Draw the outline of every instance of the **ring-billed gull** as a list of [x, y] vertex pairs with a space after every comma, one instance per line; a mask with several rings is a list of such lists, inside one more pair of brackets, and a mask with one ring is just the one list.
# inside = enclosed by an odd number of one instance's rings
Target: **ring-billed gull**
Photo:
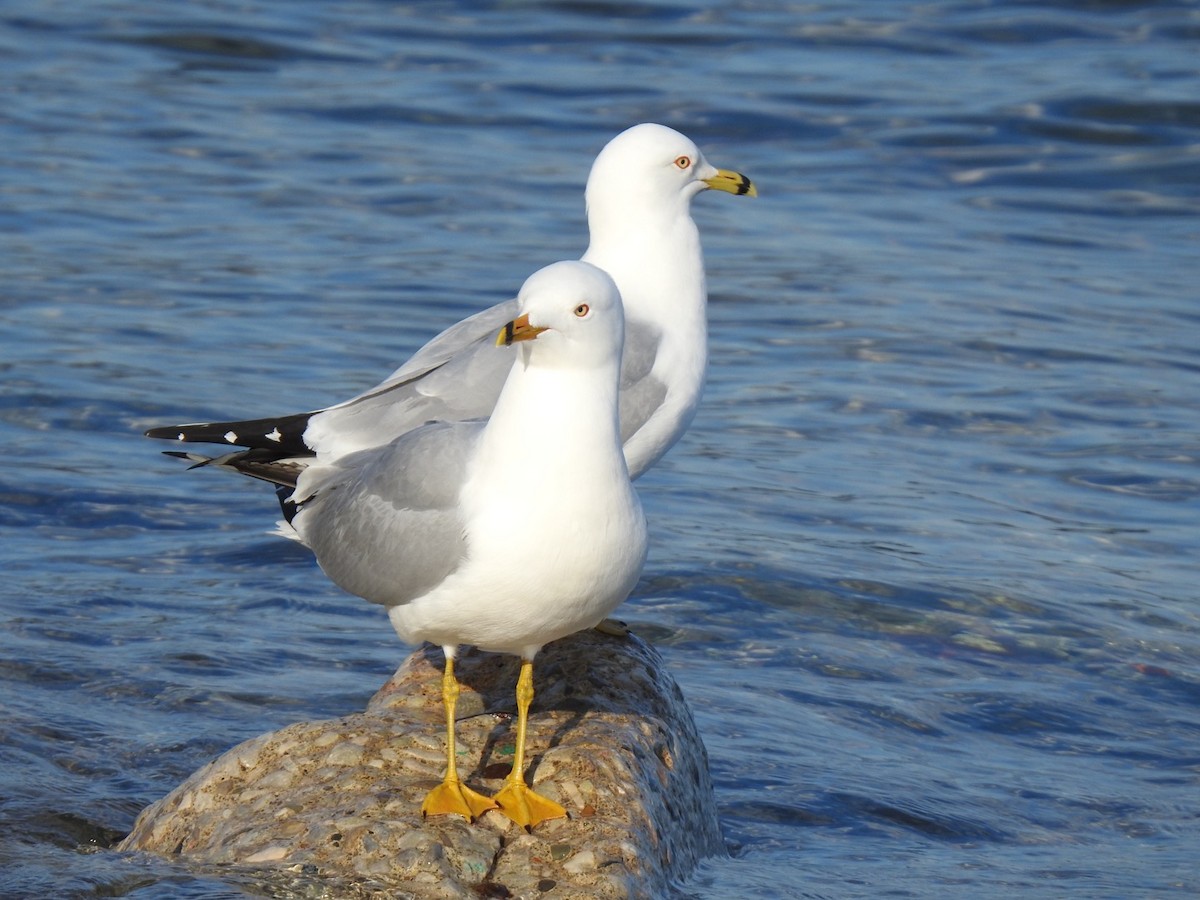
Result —
[[[360, 451], [306, 469], [296, 484], [293, 526], [330, 578], [347, 591], [386, 606], [395, 629], [406, 642], [431, 641], [445, 651], [443, 686], [447, 735], [447, 767], [444, 781], [427, 795], [421, 810], [426, 814], [458, 813], [472, 819], [495, 807], [527, 829], [567, 811], [529, 788], [524, 775], [525, 741], [534, 656], [545, 643], [600, 623], [631, 592], [644, 563], [647, 544], [646, 524], [621, 451], [617, 407], [623, 319], [618, 289], [605, 272], [585, 262], [554, 263], [530, 276], [517, 297], [518, 314], [493, 340], [509, 357], [510, 369], [490, 420], [422, 425], [381, 447]], [[460, 643], [520, 656], [517, 735], [513, 770], [493, 800], [469, 789], [458, 778], [455, 757], [455, 705], [459, 690], [452, 665]], [[521, 342], [516, 359], [509, 346]]]
[[[700, 399], [707, 359], [706, 278], [698, 230], [690, 215], [691, 198], [708, 189], [755, 197], [756, 189], [745, 175], [712, 166], [689, 138], [665, 126], [645, 122], [620, 133], [603, 148], [592, 166], [585, 193], [591, 243], [582, 259], [607, 271], [618, 286], [625, 307], [626, 335], [620, 397], [621, 434], [630, 474], [637, 479], [676, 442], [689, 425]], [[174, 453], [202, 464], [212, 463], [277, 483], [291, 483], [305, 467], [386, 442], [428, 421], [459, 421], [491, 413], [509, 361], [490, 341], [496, 329], [516, 316], [517, 301], [511, 299], [463, 320], [435, 337], [381, 384], [348, 401], [314, 412], [253, 420], [193, 424], [154, 428], [145, 433], [151, 437], [248, 447], [211, 459], [198, 454]], [[287, 516], [288, 491], [279, 492]]]

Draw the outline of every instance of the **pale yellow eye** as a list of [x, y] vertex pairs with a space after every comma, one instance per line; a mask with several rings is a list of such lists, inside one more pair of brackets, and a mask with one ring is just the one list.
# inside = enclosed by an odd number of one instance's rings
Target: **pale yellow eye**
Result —
[[590, 308], [588, 304], [584, 303], [575, 308], [574, 313], [576, 316], [581, 318], [587, 316], [590, 311]]
[[679, 157], [675, 160], [675, 165], [682, 170], [686, 170], [691, 166], [692, 162], [688, 156], [684, 155]]

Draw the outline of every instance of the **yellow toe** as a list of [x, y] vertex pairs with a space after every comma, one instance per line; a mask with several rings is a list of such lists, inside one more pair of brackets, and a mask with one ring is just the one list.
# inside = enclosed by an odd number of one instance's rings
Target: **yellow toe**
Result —
[[502, 813], [528, 831], [542, 822], [550, 819], [567, 817], [567, 810], [557, 803], [536, 793], [520, 780], [507, 782], [493, 798]]
[[427, 794], [421, 808], [422, 816], [449, 814], [457, 814], [463, 816], [472, 822], [488, 810], [497, 808], [498, 804], [494, 800], [474, 791], [456, 779], [446, 779]]

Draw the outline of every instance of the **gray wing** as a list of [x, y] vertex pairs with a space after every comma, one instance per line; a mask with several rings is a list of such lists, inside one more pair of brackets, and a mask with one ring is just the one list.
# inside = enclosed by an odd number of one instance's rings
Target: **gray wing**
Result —
[[305, 442], [318, 453], [336, 456], [359, 449], [378, 446], [403, 433], [431, 421], [456, 421], [489, 416], [513, 362], [511, 349], [495, 346], [495, 337], [500, 328], [520, 313], [515, 299], [497, 305], [467, 318], [438, 335], [378, 386], [350, 400], [310, 415], [304, 435]]
[[[309, 412], [271, 416], [260, 419], [205, 422], [157, 427], [145, 431], [148, 437], [185, 442], [211, 443], [256, 450], [254, 463], [267, 464], [280, 459], [306, 466], [305, 458], [319, 452], [328, 457], [382, 445], [409, 430], [433, 420], [462, 420], [490, 414], [513, 359], [511, 351], [493, 346], [498, 330], [518, 315], [518, 302], [514, 299], [496, 305], [455, 324], [435, 337], [379, 385], [341, 404]], [[175, 453], [185, 458], [194, 458], [186, 453]]]
[[424, 375], [454, 358], [467, 347], [476, 344], [482, 337], [494, 341], [498, 329], [519, 315], [519, 303], [515, 297], [481, 311], [451, 326], [429, 341], [409, 359], [373, 390], [365, 393], [370, 394], [395, 384], [411, 381]]
[[[489, 416], [514, 361], [511, 349], [494, 346], [497, 331], [520, 313], [516, 299], [497, 304], [458, 323], [438, 335], [378, 386], [343, 403], [314, 412], [252, 420], [203, 423], [155, 428], [146, 432], [148, 436], [187, 442], [217, 443], [251, 448], [251, 454], [230, 454], [217, 459], [226, 467], [279, 483], [282, 470], [292, 483], [316, 453], [327, 460], [389, 443], [398, 436], [433, 421], [459, 421]], [[625, 443], [661, 411], [668, 392], [666, 383], [653, 370], [663, 334], [650, 324], [629, 319], [623, 356], [620, 404], [621, 436]], [[658, 422], [653, 426], [667, 432], [677, 430], [674, 424]], [[176, 451], [176, 455], [198, 462], [206, 458]], [[634, 472], [635, 478], [653, 459]]]
[[472, 453], [483, 427], [483, 422], [437, 423], [410, 431], [385, 446], [352, 454], [329, 466], [316, 466], [299, 485], [303, 497], [292, 523], [300, 537], [311, 547], [325, 573], [343, 589], [376, 603], [392, 606], [403, 604], [435, 587], [461, 565], [466, 549], [459, 497]]
[[622, 444], [626, 441], [645, 424], [663, 404], [667, 391], [667, 386], [652, 373], [661, 341], [661, 332], [647, 323], [628, 320], [622, 359], [619, 405]]

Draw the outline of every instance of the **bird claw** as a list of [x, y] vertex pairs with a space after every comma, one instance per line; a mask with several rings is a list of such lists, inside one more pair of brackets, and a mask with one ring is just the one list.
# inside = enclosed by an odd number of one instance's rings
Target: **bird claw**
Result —
[[567, 810], [559, 804], [538, 794], [521, 781], [508, 781], [493, 798], [501, 813], [528, 831], [542, 822], [550, 819], [567, 817]]
[[429, 792], [422, 803], [421, 811], [423, 816], [449, 814], [457, 814], [463, 816], [472, 822], [489, 810], [499, 808], [496, 801], [473, 790], [456, 780], [447, 779]]

